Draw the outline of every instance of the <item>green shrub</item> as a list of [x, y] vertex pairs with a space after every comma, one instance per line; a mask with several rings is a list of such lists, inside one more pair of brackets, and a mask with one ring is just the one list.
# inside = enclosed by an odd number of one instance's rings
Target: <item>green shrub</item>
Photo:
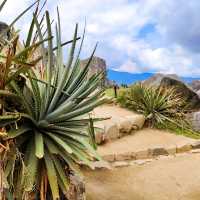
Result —
[[151, 87], [147, 87], [141, 84], [135, 84], [129, 88], [120, 92], [119, 94], [118, 101], [121, 105], [134, 111], [145, 115], [147, 125], [154, 127], [159, 126], [168, 122], [175, 124], [178, 126], [180, 125], [180, 122], [186, 124], [185, 115], [185, 101], [183, 97], [176, 93], [176, 91], [172, 88]]

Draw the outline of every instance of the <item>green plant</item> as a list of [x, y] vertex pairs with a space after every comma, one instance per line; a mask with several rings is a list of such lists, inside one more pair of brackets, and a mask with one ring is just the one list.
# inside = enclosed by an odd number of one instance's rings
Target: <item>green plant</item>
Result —
[[151, 126], [159, 126], [164, 124], [167, 122], [182, 126], [181, 122], [182, 123], [186, 124], [185, 115], [185, 101], [183, 97], [178, 94], [174, 88], [152, 87], [148, 87], [141, 84], [136, 84], [123, 91], [119, 95], [118, 102], [123, 106], [128, 108], [132, 110], [145, 115], [146, 119], [146, 123]]
[[[60, 194], [66, 195], [68, 191], [69, 181], [69, 174], [71, 170], [77, 172], [79, 164], [85, 164], [92, 167], [91, 161], [95, 159], [100, 159], [95, 149], [93, 121], [98, 120], [90, 117], [89, 112], [106, 101], [103, 97], [104, 89], [99, 89], [98, 85], [102, 80], [103, 74], [99, 73], [91, 77], [87, 78], [90, 63], [95, 52], [95, 48], [86, 66], [82, 69], [79, 64], [79, 58], [84, 38], [84, 33], [77, 55], [75, 55], [75, 49], [77, 45], [78, 35], [78, 25], [76, 25], [73, 41], [62, 43], [61, 32], [59, 13], [58, 14], [58, 23], [56, 26], [56, 47], [53, 47], [53, 36], [51, 26], [51, 22], [48, 11], [45, 12], [47, 30], [42, 30], [44, 19], [43, 17], [39, 22], [37, 12], [35, 12], [32, 20], [26, 42], [22, 46], [19, 52], [15, 51], [11, 45], [12, 57], [1, 52], [2, 62], [4, 65], [9, 60], [9, 75], [5, 82], [5, 87], [0, 91], [3, 96], [10, 96], [21, 105], [13, 105], [12, 112], [19, 117], [14, 120], [4, 122], [7, 116], [4, 114], [0, 116], [0, 124], [6, 131], [6, 136], [2, 139], [10, 143], [10, 149], [5, 156], [4, 162], [3, 187], [7, 195], [14, 199], [28, 199], [31, 192], [39, 193], [40, 199], [46, 199], [47, 195], [50, 195], [52, 199], [56, 200], [60, 198]], [[62, 50], [63, 45], [71, 43], [71, 47], [68, 60], [66, 66], [63, 61]], [[24, 78], [24, 82], [21, 88], [18, 80], [19, 76]], [[4, 109], [6, 114], [6, 105], [7, 101], [4, 100]], [[37, 60], [33, 60], [35, 54], [39, 54]]]

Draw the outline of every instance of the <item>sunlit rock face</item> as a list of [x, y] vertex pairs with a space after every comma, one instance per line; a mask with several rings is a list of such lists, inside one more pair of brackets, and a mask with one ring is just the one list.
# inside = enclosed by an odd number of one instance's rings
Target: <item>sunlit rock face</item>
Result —
[[[106, 65], [106, 61], [104, 59], [97, 57], [94, 56], [90, 64], [90, 66], [88, 76], [90, 76], [102, 71], [105, 72], [103, 82], [102, 80], [102, 85], [105, 85], [107, 83], [106, 72], [107, 68]], [[89, 59], [90, 58], [83, 60], [80, 61], [80, 66], [82, 67], [86, 66], [87, 62], [88, 64]]]
[[[104, 59], [97, 57], [94, 56], [90, 64], [90, 74], [94, 74], [99, 72], [101, 71], [105, 71], [106, 69], [106, 61]], [[90, 58], [83, 60], [82, 59], [80, 63], [83, 68], [87, 63], [88, 63], [89, 59]]]

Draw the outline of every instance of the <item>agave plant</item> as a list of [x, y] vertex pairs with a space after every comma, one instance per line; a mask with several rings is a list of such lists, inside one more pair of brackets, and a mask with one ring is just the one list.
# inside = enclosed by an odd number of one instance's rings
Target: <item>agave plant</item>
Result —
[[[19, 78], [21, 79], [20, 73], [22, 73], [25, 68], [29, 68], [37, 62], [32, 61], [28, 63], [22, 62], [21, 57], [24, 52], [18, 52], [18, 57], [16, 57], [17, 53], [18, 39], [18, 35], [12, 29], [12, 27], [18, 19], [24, 15], [29, 9], [33, 7], [36, 3], [34, 3], [25, 10], [11, 22], [11, 24], [3, 29], [0, 34], [0, 154], [0, 161], [1, 159], [0, 168], [0, 188], [2, 192], [2, 187], [5, 187], [5, 182], [3, 170], [5, 164], [9, 158], [8, 154], [9, 154], [10, 145], [13, 143], [11, 140], [4, 140], [7, 134], [6, 126], [20, 119], [20, 115], [16, 110], [15, 108], [11, 106], [11, 102], [16, 102], [16, 95], [9, 91], [8, 86], [10, 80], [18, 78], [17, 82], [20, 82]], [[4, 0], [0, 6], [0, 12], [7, 1]], [[0, 199], [3, 199], [4, 194], [1, 192]], [[9, 32], [9, 37], [4, 37], [7, 36]], [[12, 153], [14, 148], [12, 146]]]
[[151, 126], [155, 126], [159, 125], [164, 124], [167, 122], [173, 123], [177, 126], [182, 125], [181, 122], [185, 122], [185, 101], [183, 97], [179, 94], [178, 94], [174, 88], [152, 87], [148, 87], [141, 84], [136, 84], [120, 93], [118, 100], [121, 104], [122, 105], [131, 109], [132, 110], [145, 115], [147, 124]]
[[[3, 124], [4, 116], [0, 121], [6, 128], [7, 132], [7, 136], [4, 140], [9, 141], [13, 141], [10, 148], [10, 152], [6, 160], [4, 171], [5, 188], [7, 188], [8, 195], [15, 199], [26, 199], [30, 192], [39, 193], [40, 199], [46, 199], [46, 195], [50, 193], [51, 198], [55, 200], [60, 198], [60, 194], [67, 194], [68, 190], [69, 182], [68, 176], [69, 170], [78, 171], [78, 164], [85, 164], [92, 167], [91, 161], [95, 159], [100, 159], [95, 150], [93, 121], [97, 120], [90, 117], [89, 112], [99, 105], [105, 102], [103, 95], [104, 90], [98, 87], [102, 80], [102, 74], [100, 73], [88, 78], [88, 72], [90, 63], [95, 52], [95, 48], [88, 62], [84, 68], [81, 68], [79, 64], [79, 58], [84, 38], [84, 34], [77, 54], [75, 54], [75, 49], [77, 45], [78, 35], [78, 25], [76, 25], [74, 36], [72, 41], [62, 43], [61, 36], [60, 18], [58, 12], [58, 24], [56, 27], [56, 47], [53, 47], [53, 38], [50, 18], [48, 11], [46, 11], [45, 18], [47, 30], [42, 30], [44, 18], [38, 21], [38, 15], [34, 13], [26, 42], [19, 52], [14, 51], [10, 57], [10, 66], [18, 66], [17, 70], [12, 71], [11, 75], [6, 80], [6, 86], [9, 90], [2, 89], [1, 95], [5, 93], [21, 103], [20, 110], [16, 106], [14, 113], [20, 117], [16, 124], [10, 123]], [[67, 64], [65, 65], [63, 59], [62, 50], [63, 45], [72, 43]], [[19, 74], [25, 81], [22, 87], [19, 86], [18, 79]], [[8, 56], [2, 55], [3, 60], [4, 64], [8, 60]], [[36, 54], [43, 55], [35, 59], [32, 59]], [[56, 51], [55, 60], [54, 53]], [[34, 33], [34, 26], [36, 30]]]

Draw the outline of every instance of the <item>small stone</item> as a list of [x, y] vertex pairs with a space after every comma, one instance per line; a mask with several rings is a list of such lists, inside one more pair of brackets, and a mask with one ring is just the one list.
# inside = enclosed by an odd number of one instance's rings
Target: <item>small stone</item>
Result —
[[132, 160], [136, 160], [136, 153], [134, 152], [129, 153], [131, 154], [131, 158]]
[[163, 147], [162, 146], [158, 146], [156, 147], [155, 147], [151, 149], [150, 149], [152, 156], [166, 155], [168, 155], [168, 154], [167, 150]]
[[133, 162], [138, 165], [142, 165], [146, 163], [148, 161], [144, 160], [137, 160], [133, 161]]
[[178, 144], [177, 147], [177, 153], [181, 153], [185, 152], [190, 151], [192, 147], [191, 144]]
[[114, 167], [125, 167], [129, 165], [129, 163], [124, 161], [119, 161], [115, 162], [111, 165]]
[[107, 162], [102, 160], [103, 161], [97, 161], [92, 163], [92, 166], [95, 168], [100, 169], [104, 168], [102, 169], [112, 169], [111, 165], [109, 165], [111, 164]]
[[132, 157], [131, 153], [123, 153], [121, 154], [116, 154], [115, 156], [115, 160], [118, 161], [131, 160], [132, 158]]
[[191, 144], [193, 150], [194, 149], [200, 149], [200, 141], [198, 141], [200, 140], [196, 141]]
[[172, 155], [168, 156], [170, 155], [161, 155], [157, 157], [157, 160], [165, 160], [169, 159], [173, 157]]
[[113, 154], [109, 154], [111, 155], [106, 155], [102, 156], [103, 160], [110, 162], [113, 162], [115, 159], [115, 155]]

